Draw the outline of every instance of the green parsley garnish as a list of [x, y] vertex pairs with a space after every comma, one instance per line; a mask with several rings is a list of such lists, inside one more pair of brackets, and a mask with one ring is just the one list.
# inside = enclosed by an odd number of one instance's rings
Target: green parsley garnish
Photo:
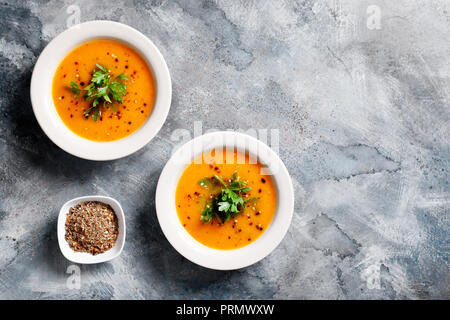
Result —
[[223, 223], [242, 213], [244, 209], [245, 205], [248, 201], [255, 201], [259, 198], [253, 198], [244, 200], [244, 196], [252, 189], [247, 186], [247, 182], [239, 180], [238, 181], [237, 172], [235, 172], [229, 182], [224, 181], [221, 177], [214, 175], [211, 177], [207, 177], [199, 181], [200, 185], [206, 188], [212, 186], [220, 188], [220, 192], [207, 202], [201, 213], [201, 221], [207, 224], [211, 222], [214, 217], [218, 219]]
[[83, 114], [87, 119], [91, 113], [93, 121], [95, 121], [101, 116], [101, 111], [100, 107], [102, 104], [105, 109], [109, 103], [113, 109], [117, 108], [116, 103], [123, 103], [123, 98], [127, 92], [127, 87], [124, 82], [130, 79], [123, 73], [122, 73], [113, 79], [107, 68], [101, 65], [97, 64], [96, 65], [98, 69], [94, 70], [90, 83], [90, 84], [83, 88], [80, 88], [76, 82], [72, 81], [70, 83], [70, 87], [68, 87], [73, 93], [75, 98], [79, 97], [82, 91], [86, 91], [82, 98], [92, 102], [91, 106], [86, 110], [85, 110]]

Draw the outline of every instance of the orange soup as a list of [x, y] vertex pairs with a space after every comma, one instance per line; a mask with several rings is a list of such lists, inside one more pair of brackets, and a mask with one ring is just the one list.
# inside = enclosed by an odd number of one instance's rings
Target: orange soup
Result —
[[[144, 59], [135, 51], [123, 43], [112, 40], [94, 40], [81, 45], [68, 54], [57, 68], [53, 81], [52, 92], [54, 104], [59, 115], [67, 127], [78, 135], [84, 138], [97, 141], [111, 141], [126, 137], [142, 126], [151, 113], [155, 99], [155, 85], [152, 73]], [[95, 70], [98, 69], [97, 65], [103, 66], [108, 73], [110, 79], [117, 79], [122, 74], [127, 78], [121, 82], [126, 86], [126, 92], [121, 102], [107, 103], [103, 101], [99, 103], [98, 118], [94, 121], [90, 114], [85, 114], [92, 106], [93, 101], [86, 98], [85, 95], [93, 77]], [[73, 81], [76, 87], [82, 90], [78, 97], [71, 91], [70, 86]]]
[[[216, 154], [213, 152], [205, 154], [191, 163], [184, 171], [178, 183], [175, 198], [177, 211], [180, 222], [191, 236], [201, 243], [212, 248], [226, 250], [239, 248], [247, 245], [256, 240], [264, 232], [271, 222], [277, 207], [277, 197], [275, 187], [270, 176], [261, 174], [261, 163], [250, 163], [248, 155], [231, 150], [224, 150]], [[237, 203], [236, 210], [232, 211], [233, 205]], [[232, 213], [227, 216], [227, 211]], [[208, 218], [204, 217], [209, 214]]]

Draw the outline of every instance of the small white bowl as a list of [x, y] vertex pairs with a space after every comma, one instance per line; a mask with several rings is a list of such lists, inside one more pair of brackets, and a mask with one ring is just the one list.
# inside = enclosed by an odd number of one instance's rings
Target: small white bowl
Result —
[[[186, 258], [201, 266], [218, 270], [230, 270], [242, 268], [258, 262], [272, 252], [284, 237], [290, 225], [294, 207], [294, 195], [291, 178], [284, 164], [274, 151], [262, 142], [248, 135], [234, 132], [215, 132], [200, 136], [186, 143], [175, 152], [164, 168], [159, 179], [156, 191], [156, 206], [157, 216], [163, 232], [168, 240], [175, 249]], [[247, 152], [251, 156], [255, 156], [260, 163], [266, 165], [272, 176], [277, 192], [277, 210], [271, 223], [260, 237], [248, 245], [234, 250], [221, 250], [209, 248], [196, 240], [184, 229], [177, 215], [175, 200], [175, 193], [178, 181], [185, 169], [190, 163], [204, 152], [223, 147], [235, 147], [238, 151]]]
[[[75, 263], [84, 264], [94, 264], [109, 261], [119, 256], [121, 253], [125, 244], [126, 230], [125, 218], [123, 210], [119, 202], [112, 198], [104, 196], [85, 196], [73, 199], [65, 203], [62, 207], [58, 216], [57, 229], [57, 236], [60, 249], [65, 258]], [[66, 216], [70, 208], [75, 206], [80, 203], [86, 201], [97, 201], [102, 202], [111, 206], [117, 216], [119, 225], [119, 233], [114, 246], [109, 250], [103, 253], [95, 255], [84, 252], [75, 252], [69, 245], [65, 239], [65, 228]]]
[[[76, 25], [61, 33], [48, 44], [39, 57], [34, 68], [31, 81], [30, 93], [33, 110], [38, 122], [45, 133], [57, 146], [69, 153], [78, 157], [91, 160], [111, 160], [120, 158], [135, 152], [147, 144], [158, 132], [166, 120], [170, 108], [172, 93], [171, 78], [165, 60], [153, 42], [140, 32], [126, 25], [110, 21], [91, 21]], [[135, 132], [124, 138], [109, 142], [97, 142], [82, 138], [67, 128], [59, 116], [54, 105], [52, 97], [52, 85], [53, 77], [59, 64], [69, 52], [81, 44], [94, 39], [112, 39], [120, 41], [128, 45], [134, 49], [145, 59], [153, 73], [156, 85], [156, 97], [154, 107], [147, 121]]]

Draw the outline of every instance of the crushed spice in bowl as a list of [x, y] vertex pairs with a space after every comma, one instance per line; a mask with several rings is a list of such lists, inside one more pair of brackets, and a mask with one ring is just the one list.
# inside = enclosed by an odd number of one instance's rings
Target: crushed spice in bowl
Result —
[[87, 252], [93, 255], [104, 253], [114, 247], [116, 241], [119, 234], [119, 224], [118, 219], [114, 211], [110, 205], [97, 201], [86, 201], [80, 203], [75, 206], [70, 208], [66, 216], [65, 229], [65, 238], [71, 249], [77, 252]]

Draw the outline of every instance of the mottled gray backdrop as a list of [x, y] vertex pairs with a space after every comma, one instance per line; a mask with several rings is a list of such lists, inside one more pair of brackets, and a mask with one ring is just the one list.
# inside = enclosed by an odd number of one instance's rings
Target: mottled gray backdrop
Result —
[[[239, 1], [12, 1], [0, 2], [0, 299], [65, 299], [264, 298], [301, 299], [409, 299], [450, 298], [449, 245], [450, 211], [449, 165], [450, 1], [420, 0]], [[241, 270], [226, 272], [204, 269], [183, 258], [167, 242], [157, 222], [154, 204], [155, 187], [160, 173], [177, 141], [172, 134], [182, 127], [192, 133], [195, 121], [202, 121], [202, 129], [280, 129], [279, 153], [292, 176], [296, 194], [294, 219], [287, 235], [276, 251], [259, 263]], [[77, 22], [77, 7], [80, 22], [98, 19], [118, 21], [140, 30], [158, 46], [167, 61], [173, 81], [173, 101], [168, 119], [159, 134], [143, 149], [124, 159], [100, 163], [75, 158], [56, 147], [45, 135], [37, 123], [30, 104], [29, 87], [33, 65], [46, 44], [69, 25]], [[90, 194], [109, 195], [121, 201], [126, 214], [128, 230], [126, 245], [121, 257], [109, 263], [81, 266], [81, 286], [79, 290], [67, 287], [69, 261], [62, 257], [57, 244], [56, 223], [59, 207], [70, 198]]]

